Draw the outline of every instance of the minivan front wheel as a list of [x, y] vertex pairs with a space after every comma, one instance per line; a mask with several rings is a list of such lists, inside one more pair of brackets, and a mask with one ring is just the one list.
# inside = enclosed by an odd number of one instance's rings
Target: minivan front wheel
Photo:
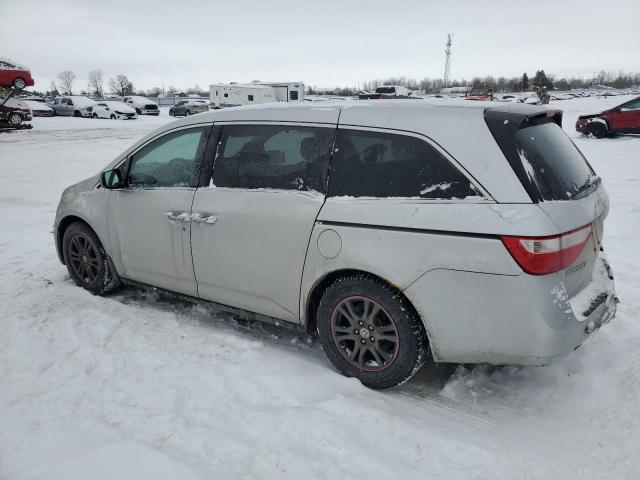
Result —
[[110, 266], [104, 249], [95, 233], [83, 223], [75, 222], [68, 226], [64, 233], [62, 243], [64, 260], [70, 275], [76, 284], [95, 294], [104, 294], [114, 289], [117, 285], [117, 278]]
[[383, 389], [395, 387], [407, 381], [423, 364], [428, 354], [428, 342], [421, 320], [407, 300], [399, 291], [374, 277], [363, 274], [356, 274], [335, 279], [325, 291], [320, 301], [317, 312], [317, 330], [324, 352], [336, 368], [346, 376], [358, 378], [365, 386], [376, 389]]

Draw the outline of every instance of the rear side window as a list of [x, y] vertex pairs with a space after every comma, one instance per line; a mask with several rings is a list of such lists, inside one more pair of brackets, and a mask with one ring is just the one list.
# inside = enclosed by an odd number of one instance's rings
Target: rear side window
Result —
[[558, 125], [552, 121], [536, 124], [519, 129], [515, 135], [517, 153], [530, 183], [537, 188], [543, 200], [569, 200], [592, 190], [594, 173], [583, 156]]
[[468, 179], [431, 145], [421, 139], [404, 135], [345, 129], [339, 129], [336, 140], [336, 146], [331, 164], [328, 196], [379, 197], [417, 197], [427, 199], [445, 199], [464, 198], [479, 195]]
[[231, 125], [222, 127], [221, 137], [214, 166], [213, 183], [219, 187], [256, 189], [261, 188], [325, 192], [329, 160], [336, 128], [271, 125]]

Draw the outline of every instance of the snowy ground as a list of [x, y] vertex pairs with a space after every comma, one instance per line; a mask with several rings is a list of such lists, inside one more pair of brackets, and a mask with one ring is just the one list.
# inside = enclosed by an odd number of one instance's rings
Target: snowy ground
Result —
[[203, 308], [174, 303], [148, 293], [128, 289], [102, 299], [74, 286], [56, 257], [50, 231], [61, 189], [96, 172], [125, 147], [171, 117], [144, 117], [132, 122], [67, 118], [35, 118], [33, 131], [0, 133], [0, 454], [0, 479], [82, 479], [299, 478], [558, 479], [590, 478], [623, 479], [640, 478], [640, 278], [637, 249], [640, 235], [640, 138], [587, 139], [573, 131], [576, 115], [626, 100], [618, 97], [611, 99], [585, 98], [556, 102], [566, 112], [564, 126], [604, 180], [611, 197], [611, 212], [606, 224], [605, 245], [615, 271], [620, 303], [617, 318], [583, 347], [555, 365], [538, 368], [458, 368], [449, 379], [449, 371], [423, 372], [402, 389], [383, 393], [367, 390], [358, 381], [337, 375], [316, 345], [294, 335], [253, 324], [236, 326], [212, 317]]

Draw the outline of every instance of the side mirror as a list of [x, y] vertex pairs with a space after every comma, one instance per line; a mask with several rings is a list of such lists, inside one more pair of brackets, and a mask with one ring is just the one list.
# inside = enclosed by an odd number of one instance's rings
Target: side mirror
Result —
[[124, 183], [122, 179], [120, 169], [113, 169], [103, 172], [101, 175], [101, 182], [102, 186], [106, 189], [116, 189], [124, 187]]

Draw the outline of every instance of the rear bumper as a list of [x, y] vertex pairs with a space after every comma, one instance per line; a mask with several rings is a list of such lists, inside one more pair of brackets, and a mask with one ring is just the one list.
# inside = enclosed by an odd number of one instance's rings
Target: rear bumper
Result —
[[411, 285], [404, 292], [416, 308], [424, 321], [431, 343], [434, 359], [440, 362], [543, 365], [576, 349], [615, 316], [617, 300], [613, 279], [605, 258], [599, 256], [591, 283], [571, 299], [567, 298], [560, 276], [533, 276], [523, 273], [517, 276], [497, 275], [441, 269], [429, 272]]

